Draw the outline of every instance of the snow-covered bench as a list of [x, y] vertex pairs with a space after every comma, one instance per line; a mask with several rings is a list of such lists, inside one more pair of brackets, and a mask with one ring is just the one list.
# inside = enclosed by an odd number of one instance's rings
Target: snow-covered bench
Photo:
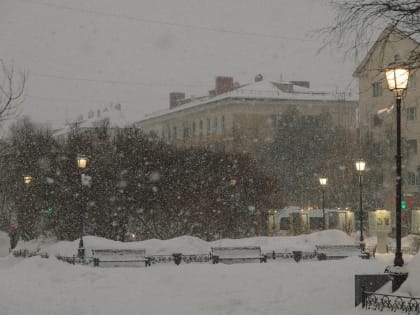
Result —
[[316, 245], [317, 258], [320, 260], [339, 259], [345, 258], [351, 256], [356, 256], [360, 257], [364, 259], [370, 259], [370, 253], [362, 251], [359, 245]]
[[213, 264], [220, 263], [218, 262], [225, 263], [231, 263], [254, 262], [267, 262], [267, 256], [262, 254], [260, 246], [245, 246], [243, 247], [211, 247], [211, 257]]
[[150, 258], [146, 257], [146, 253], [145, 249], [92, 249], [92, 254], [94, 266], [107, 267], [138, 267], [142, 265], [147, 266], [151, 266]]

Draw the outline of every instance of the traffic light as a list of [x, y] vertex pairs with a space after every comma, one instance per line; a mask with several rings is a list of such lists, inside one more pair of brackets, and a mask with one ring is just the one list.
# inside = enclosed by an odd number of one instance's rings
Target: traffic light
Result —
[[401, 207], [402, 209], [406, 209], [406, 200], [402, 200], [401, 203]]

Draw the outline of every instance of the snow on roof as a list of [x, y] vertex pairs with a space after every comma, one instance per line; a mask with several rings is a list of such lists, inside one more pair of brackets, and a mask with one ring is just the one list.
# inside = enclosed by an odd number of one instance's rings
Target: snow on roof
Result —
[[[157, 111], [146, 115], [141, 121], [157, 117], [208, 104], [227, 99], [241, 99], [294, 100], [317, 101], [357, 101], [357, 95], [350, 92], [334, 92], [316, 91], [311, 89], [287, 82], [283, 83], [278, 83], [266, 80], [262, 80], [250, 84], [239, 86], [241, 87], [235, 89], [212, 97], [210, 96], [196, 98], [192, 98], [191, 101], [173, 108]], [[288, 85], [291, 87], [288, 92], [280, 88], [281, 85]]]
[[83, 130], [87, 129], [91, 129], [97, 127], [102, 121], [107, 120], [111, 128], [121, 128], [127, 126], [129, 123], [121, 109], [121, 104], [111, 104], [95, 111], [91, 110], [87, 113], [86, 118], [82, 115], [73, 120], [66, 124], [66, 126], [54, 132], [54, 136], [61, 136], [66, 134], [71, 130], [72, 125], [77, 124], [79, 128]]

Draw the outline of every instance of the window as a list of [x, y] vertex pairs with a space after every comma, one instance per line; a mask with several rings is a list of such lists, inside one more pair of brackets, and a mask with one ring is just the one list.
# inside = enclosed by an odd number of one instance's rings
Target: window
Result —
[[204, 134], [203, 133], [203, 122], [201, 119], [199, 122], [200, 135]]
[[207, 134], [210, 134], [211, 128], [211, 123], [210, 118], [207, 118]]
[[407, 152], [413, 154], [417, 154], [417, 140], [415, 139], [409, 139], [411, 140], [407, 140]]
[[415, 121], [416, 119], [416, 107], [408, 107], [406, 111], [407, 111], [407, 121]]
[[383, 146], [379, 143], [373, 143], [372, 146], [373, 152], [378, 155], [382, 155], [383, 153], [383, 148], [382, 150]]
[[408, 172], [407, 181], [408, 185], [416, 185], [416, 177], [418, 177], [415, 172]]
[[177, 128], [175, 125], [173, 128], [173, 139], [176, 140], [177, 138]]
[[213, 123], [213, 128], [215, 132], [217, 132], [218, 124], [218, 119], [219, 118], [215, 117]]
[[282, 118], [282, 116], [280, 115], [272, 115], [271, 118], [272, 128], [277, 128], [281, 126]]
[[374, 97], [378, 97], [382, 95], [382, 84], [380, 82], [376, 82], [372, 84], [372, 96]]
[[410, 75], [408, 83], [408, 88], [411, 89], [415, 89], [416, 87], [416, 77], [415, 72], [411, 72]]
[[375, 183], [378, 185], [383, 185], [384, 181], [384, 177], [381, 173], [381, 175], [378, 175], [376, 178]]
[[221, 131], [223, 132], [225, 128], [225, 118], [226, 117], [222, 116], [221, 121]]
[[192, 124], [192, 134], [195, 135], [196, 133], [196, 124], [195, 120]]
[[374, 127], [378, 127], [382, 126], [383, 120], [377, 115], [376, 114], [373, 118], [373, 125]]
[[190, 128], [186, 126], [185, 126], [183, 130], [183, 137], [184, 141], [185, 139], [189, 139], [191, 137]]

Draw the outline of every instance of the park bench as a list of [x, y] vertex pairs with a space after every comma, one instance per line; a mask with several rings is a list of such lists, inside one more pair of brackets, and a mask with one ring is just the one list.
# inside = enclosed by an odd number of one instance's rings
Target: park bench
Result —
[[218, 262], [232, 264], [232, 263], [255, 262], [267, 262], [267, 256], [262, 254], [260, 246], [248, 246], [246, 247], [211, 247], [211, 257], [213, 264], [220, 263]]
[[146, 253], [145, 249], [92, 249], [92, 253], [93, 261], [94, 266], [107, 267], [138, 267], [142, 265], [146, 266], [146, 267], [151, 265], [150, 257], [146, 257]]
[[370, 259], [370, 252], [362, 252], [359, 245], [317, 245], [316, 248], [317, 256], [318, 260], [322, 260], [341, 259], [346, 258], [352, 256], [357, 256], [363, 259]]

